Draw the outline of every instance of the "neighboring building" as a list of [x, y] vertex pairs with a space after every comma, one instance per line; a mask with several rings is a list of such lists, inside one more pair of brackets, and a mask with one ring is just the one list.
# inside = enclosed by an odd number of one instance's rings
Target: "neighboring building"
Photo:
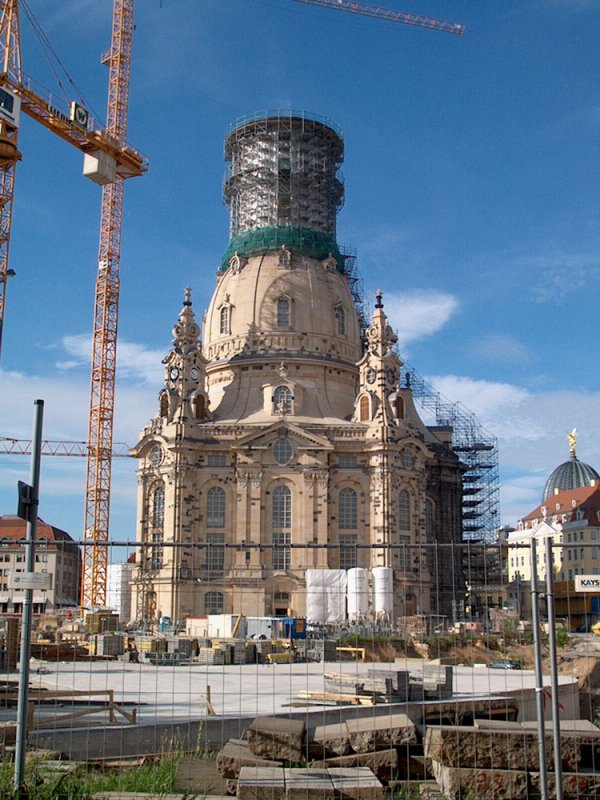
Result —
[[530, 592], [531, 569], [529, 544], [533, 535], [538, 541], [536, 549], [537, 573], [539, 581], [545, 584], [547, 567], [544, 552], [544, 539], [547, 535], [551, 539], [556, 611], [557, 617], [566, 619], [572, 629], [577, 629], [587, 617], [600, 615], [600, 597], [575, 592], [575, 576], [580, 575], [600, 575], [600, 483], [593, 478], [591, 485], [560, 492], [551, 496], [519, 522], [517, 529], [509, 537], [509, 592], [513, 601], [518, 603], [521, 617], [529, 615], [531, 607]]
[[[34, 573], [49, 573], [52, 577], [51, 589], [33, 592], [33, 614], [53, 613], [63, 608], [71, 608], [78, 605], [79, 600], [81, 557], [79, 548], [67, 533], [38, 519], [36, 529]], [[25, 558], [26, 522], [15, 516], [1, 516], [0, 521], [0, 614], [22, 613], [23, 590], [9, 590], [9, 580], [11, 573], [25, 572]]]
[[227, 138], [225, 151], [232, 171], [224, 186], [231, 214], [231, 243], [217, 274], [217, 286], [206, 314], [202, 344], [188, 289], [174, 332], [173, 347], [164, 360], [165, 376], [156, 415], [144, 429], [133, 453], [140, 459], [137, 539], [141, 544], [134, 573], [134, 610], [140, 621], [166, 616], [176, 621], [212, 613], [271, 615], [306, 613], [306, 569], [386, 568], [392, 579], [390, 617], [433, 613], [451, 617], [464, 603], [461, 514], [463, 466], [451, 448], [452, 429], [426, 426], [418, 415], [379, 292], [368, 324], [361, 318], [353, 292], [354, 279], [335, 240], [336, 213], [344, 193], [336, 172], [344, 154], [341, 136], [330, 124], [304, 117], [261, 117], [241, 124]]

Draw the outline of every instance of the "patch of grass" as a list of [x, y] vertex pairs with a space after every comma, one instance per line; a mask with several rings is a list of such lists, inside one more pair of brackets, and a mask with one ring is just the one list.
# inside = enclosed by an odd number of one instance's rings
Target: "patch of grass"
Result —
[[419, 787], [413, 785], [405, 787], [395, 787], [391, 796], [391, 800], [419, 800], [420, 796], [420, 791]]
[[159, 794], [167, 794], [175, 791], [175, 777], [180, 756], [176, 754], [169, 754], [154, 764], [134, 767], [117, 772], [99, 772], [95, 770], [87, 770], [84, 766], [71, 774], [61, 775], [54, 775], [45, 766], [43, 761], [29, 763], [26, 767], [24, 792], [20, 796], [13, 791], [14, 764], [6, 758], [0, 765], [0, 797], [4, 800], [20, 800], [25, 797], [29, 800], [89, 800], [95, 792], [103, 791], [140, 792]]

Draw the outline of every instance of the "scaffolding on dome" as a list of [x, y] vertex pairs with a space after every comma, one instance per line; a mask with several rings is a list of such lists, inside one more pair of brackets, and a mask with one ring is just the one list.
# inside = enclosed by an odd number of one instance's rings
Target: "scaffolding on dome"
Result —
[[340, 133], [332, 123], [313, 115], [308, 116], [301, 112], [267, 112], [236, 121], [228, 134], [225, 145], [225, 155], [231, 171], [224, 183], [224, 199], [230, 210], [230, 238], [254, 228], [287, 226], [310, 229], [328, 234], [335, 239], [336, 229], [336, 215], [343, 202], [343, 184], [336, 173], [343, 159], [343, 141]]
[[435, 420], [437, 425], [452, 428], [452, 449], [467, 467], [463, 477], [463, 498], [462, 503], [463, 537], [465, 541], [481, 540], [490, 541], [496, 538], [499, 526], [499, 463], [497, 439], [479, 423], [475, 414], [462, 406], [459, 402], [451, 402], [420, 376], [413, 367], [405, 368], [406, 384], [412, 389], [413, 397]]
[[343, 261], [343, 271], [347, 278], [349, 287], [359, 318], [361, 333], [363, 336], [369, 324], [370, 312], [370, 305], [365, 298], [364, 283], [359, 271], [357, 264], [357, 249], [346, 246], [340, 246], [340, 250]]

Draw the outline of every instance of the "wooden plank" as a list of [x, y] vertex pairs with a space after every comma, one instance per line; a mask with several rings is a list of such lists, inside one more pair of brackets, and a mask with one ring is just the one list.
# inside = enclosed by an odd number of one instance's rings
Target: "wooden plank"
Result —
[[297, 696], [299, 700], [319, 700], [358, 705], [374, 705], [374, 700], [372, 696], [365, 695], [343, 694], [338, 694], [326, 692], [320, 692], [300, 691]]

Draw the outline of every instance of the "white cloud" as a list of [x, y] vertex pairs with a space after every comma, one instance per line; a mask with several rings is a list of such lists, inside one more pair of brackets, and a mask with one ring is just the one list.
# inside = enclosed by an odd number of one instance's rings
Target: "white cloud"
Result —
[[[162, 359], [166, 353], [161, 351], [149, 349], [140, 344], [119, 339], [117, 350], [117, 371], [119, 378], [141, 380], [151, 383], [158, 383], [162, 378], [163, 374]], [[88, 333], [62, 337], [61, 346], [71, 358], [67, 360], [56, 361], [56, 367], [62, 370], [68, 370], [83, 366], [89, 369], [91, 357], [91, 337]]]
[[399, 293], [385, 293], [384, 298], [384, 308], [391, 326], [397, 332], [400, 350], [404, 355], [406, 345], [410, 342], [425, 338], [438, 332], [458, 310], [459, 304], [457, 298], [450, 294], [431, 290], [416, 290], [411, 292]]
[[551, 252], [546, 254], [538, 255], [523, 256], [513, 259], [512, 264], [520, 270], [525, 269], [539, 271], [543, 283], [532, 287], [532, 300], [537, 303], [553, 302], [582, 289], [589, 285], [590, 280], [597, 280], [600, 276], [600, 259], [597, 254]]
[[[66, 441], [83, 441], [87, 440], [89, 396], [89, 382], [76, 373], [40, 377], [0, 371], [0, 417], [1, 422], [0, 436], [28, 440], [32, 437], [33, 401], [37, 398], [44, 399], [43, 439]], [[40, 514], [78, 537], [83, 521], [83, 501], [85, 490], [85, 457], [42, 457]], [[114, 427], [114, 442], [124, 442], [131, 446], [137, 441], [140, 431], [156, 411], [156, 396], [160, 385], [157, 381], [154, 390], [147, 382], [133, 385], [118, 380], [116, 389]], [[137, 487], [135, 473], [137, 462], [133, 459], [123, 458], [112, 461], [111, 518], [129, 520], [121, 524], [130, 536], [135, 513]], [[17, 480], [29, 480], [29, 458], [0, 455], [0, 514], [15, 513]]]
[[486, 361], [492, 360], [497, 363], [516, 364], [526, 364], [531, 362], [532, 356], [530, 349], [513, 337], [503, 333], [485, 335], [471, 345], [470, 350], [476, 357]]
[[567, 431], [577, 426], [578, 436], [577, 456], [600, 470], [600, 434], [596, 422], [600, 417], [600, 392], [582, 392], [560, 389], [543, 393], [534, 393], [519, 386], [506, 383], [475, 380], [469, 377], [449, 375], [427, 377], [428, 382], [446, 398], [462, 403], [464, 408], [474, 412], [480, 424], [498, 438], [501, 480], [501, 520], [512, 523], [538, 505], [547, 478], [556, 466], [568, 459]]
[[454, 402], [460, 402], [468, 409], [476, 413], [481, 423], [489, 428], [493, 422], [497, 425], [509, 414], [514, 413], [515, 409], [529, 394], [526, 390], [507, 383], [479, 380], [463, 376], [448, 375], [444, 376], [428, 376], [427, 381], [446, 398]]

